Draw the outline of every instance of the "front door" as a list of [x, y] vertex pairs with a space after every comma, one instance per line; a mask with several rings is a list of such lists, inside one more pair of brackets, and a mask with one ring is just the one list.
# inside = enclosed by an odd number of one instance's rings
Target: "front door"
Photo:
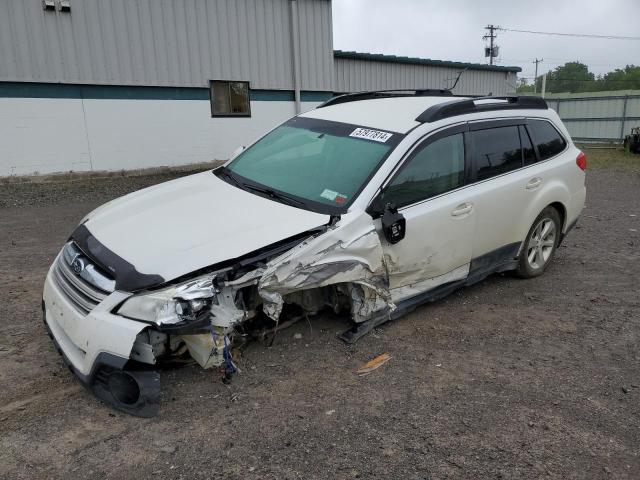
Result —
[[396, 206], [406, 221], [405, 237], [396, 244], [387, 243], [380, 229], [381, 240], [389, 273], [392, 300], [396, 302], [415, 296], [443, 284], [466, 278], [471, 258], [476, 216], [472, 187], [465, 187], [466, 173], [464, 127], [455, 127], [430, 136], [416, 147], [382, 191], [375, 203]]

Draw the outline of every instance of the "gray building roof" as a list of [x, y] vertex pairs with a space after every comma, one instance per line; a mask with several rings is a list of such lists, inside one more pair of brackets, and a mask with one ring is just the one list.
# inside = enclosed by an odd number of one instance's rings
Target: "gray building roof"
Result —
[[466, 68], [472, 70], [478, 70], [502, 72], [522, 72], [521, 68], [517, 66], [503, 66], [471, 63], [423, 58], [367, 53], [351, 51], [334, 50], [334, 58], [341, 58], [372, 61], [418, 65], [454, 68]]

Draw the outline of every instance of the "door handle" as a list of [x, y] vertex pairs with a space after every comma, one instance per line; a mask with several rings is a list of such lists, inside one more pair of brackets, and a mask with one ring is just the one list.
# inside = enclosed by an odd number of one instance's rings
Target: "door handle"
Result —
[[542, 179], [539, 177], [534, 177], [527, 183], [526, 188], [528, 190], [533, 190], [539, 187], [542, 183]]
[[469, 203], [464, 203], [459, 205], [450, 213], [454, 217], [458, 217], [467, 214], [471, 212], [473, 208], [473, 204]]

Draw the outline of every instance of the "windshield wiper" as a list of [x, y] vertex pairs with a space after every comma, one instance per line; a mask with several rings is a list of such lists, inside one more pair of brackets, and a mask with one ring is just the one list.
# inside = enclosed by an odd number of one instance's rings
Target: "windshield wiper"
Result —
[[298, 205], [305, 205], [305, 202], [296, 199], [292, 197], [275, 191], [269, 188], [261, 187], [242, 182], [243, 188], [255, 191], [266, 195], [270, 198], [293, 206]]
[[228, 180], [237, 187], [244, 190], [251, 190], [265, 195], [272, 199], [294, 206], [299, 205], [305, 205], [305, 202], [296, 199], [292, 197], [275, 191], [269, 188], [256, 186], [239, 180], [236, 177], [231, 171], [223, 167], [220, 171], [220, 175], [224, 177], [225, 180]]
[[224, 167], [222, 167], [220, 172], [222, 176], [226, 179], [230, 180], [236, 187], [243, 189], [243, 187], [238, 179], [236, 179], [234, 175], [228, 170]]

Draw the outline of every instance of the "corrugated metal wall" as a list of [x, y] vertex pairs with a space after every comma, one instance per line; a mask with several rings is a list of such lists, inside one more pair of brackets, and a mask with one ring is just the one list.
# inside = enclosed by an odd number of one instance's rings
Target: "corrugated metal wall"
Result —
[[[87, 84], [206, 87], [210, 79], [248, 80], [255, 89], [293, 89], [290, 0], [71, 0], [71, 12], [43, 11], [41, 0], [0, 0], [0, 81], [80, 83]], [[326, 0], [298, 0], [302, 89], [332, 91], [333, 69], [331, 2]]]
[[546, 97], [547, 102], [560, 116], [574, 139], [587, 141], [592, 140], [619, 141], [626, 135], [630, 133], [632, 127], [640, 126], [640, 91], [620, 91], [616, 92], [595, 92], [584, 94], [551, 94]]
[[[429, 88], [448, 88], [452, 86], [458, 74], [460, 69], [421, 65], [342, 58], [335, 58], [335, 91], [340, 92], [349, 92], [367, 90], [376, 90], [398, 88], [412, 89]], [[463, 73], [454, 93], [461, 94], [486, 95], [490, 93], [494, 95], [505, 95], [515, 92], [516, 76], [513, 72], [497, 72], [469, 69]]]

